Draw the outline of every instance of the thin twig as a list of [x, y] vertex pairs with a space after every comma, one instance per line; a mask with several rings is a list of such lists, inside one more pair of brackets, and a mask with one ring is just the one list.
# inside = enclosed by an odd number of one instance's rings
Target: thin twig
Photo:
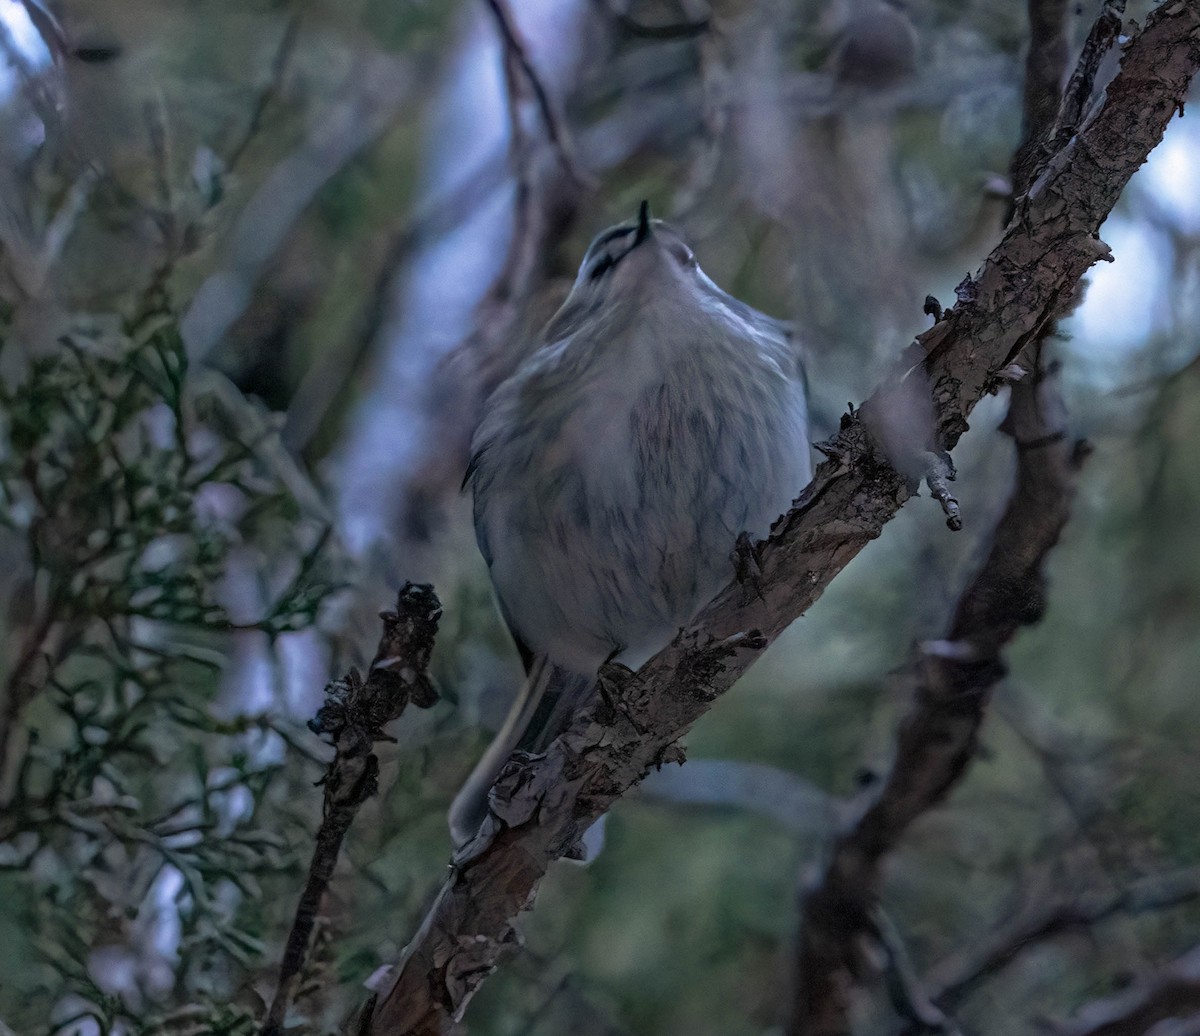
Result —
[[72, 51], [72, 47], [61, 24], [51, 11], [39, 0], [21, 0], [29, 18], [52, 57], [57, 61], [64, 61]]
[[513, 227], [504, 263], [476, 309], [470, 333], [441, 359], [429, 386], [426, 404], [430, 419], [438, 428], [426, 437], [439, 445], [409, 479], [404, 517], [408, 529], [421, 529], [432, 500], [443, 498], [449, 486], [458, 487], [466, 461], [470, 434], [483, 401], [517, 364], [530, 337], [526, 326], [536, 293], [548, 281], [547, 257], [576, 216], [587, 181], [572, 170], [567, 153], [557, 149], [555, 163], [538, 161], [543, 150], [522, 125], [519, 112], [520, 88], [528, 74], [520, 52], [506, 48], [503, 64], [509, 109], [514, 192], [512, 207]]
[[260, 132], [265, 113], [280, 93], [284, 76], [297, 39], [301, 22], [301, 12], [297, 11], [289, 16], [272, 60], [269, 76], [266, 84], [257, 97], [245, 129], [238, 143], [232, 148], [226, 161], [226, 172], [232, 172], [239, 165], [249, 147]]
[[1024, 953], [1054, 938], [1072, 931], [1090, 933], [1098, 926], [1116, 917], [1134, 916], [1171, 909], [1200, 900], [1200, 866], [1140, 877], [1120, 890], [1102, 892], [1086, 891], [1073, 895], [1052, 894], [1022, 909], [1014, 917], [1007, 917], [990, 932], [976, 938], [961, 952], [935, 965], [924, 978], [932, 1000], [951, 1007], [961, 1002], [984, 981], [1002, 971]]
[[1191, 1019], [1200, 1014], [1200, 945], [1174, 961], [1148, 980], [1117, 996], [1094, 1002], [1078, 1012], [1074, 1023], [1057, 1028], [1058, 1036], [1144, 1036], [1151, 1031], [1159, 1032], [1158, 1024], [1169, 1019]]
[[1038, 761], [1043, 776], [1070, 816], [1078, 836], [1089, 849], [1097, 870], [1104, 875], [1111, 890], [1121, 889], [1122, 881], [1118, 876], [1134, 873], [1128, 847], [1119, 833], [1107, 830], [1104, 820], [1104, 804], [1112, 801], [1114, 791], [1103, 782], [1097, 787], [1083, 780], [1078, 770], [1084, 762], [1098, 763], [1109, 756], [1102, 746], [1092, 748], [1092, 759], [1086, 760], [1081, 756], [1078, 734], [1069, 742], [1065, 731], [1048, 730], [1049, 719], [1009, 680], [997, 702], [999, 715]]
[[361, 805], [377, 791], [378, 761], [373, 751], [374, 742], [386, 738], [382, 726], [399, 717], [410, 703], [421, 708], [431, 707], [438, 699], [427, 672], [442, 608], [429, 585], [407, 583], [399, 593], [396, 611], [382, 613], [383, 631], [376, 654], [364, 681], [356, 669], [326, 689], [326, 702], [310, 725], [314, 732], [331, 736], [336, 753], [324, 776], [324, 816], [319, 828], [306, 884], [301, 896], [281, 963], [277, 990], [262, 1030], [262, 1036], [279, 1036], [303, 971], [320, 906], [335, 868], [342, 843]]
[[505, 0], [485, 0], [495, 20], [503, 41], [506, 52], [517, 62], [534, 96], [547, 136], [566, 172], [581, 187], [591, 186], [591, 178], [578, 167], [571, 149], [567, 130], [560, 118], [517, 30]]
[[962, 1036], [957, 1024], [934, 1004], [919, 982], [906, 947], [900, 933], [882, 908], [877, 906], [872, 914], [873, 933], [886, 955], [886, 987], [894, 1010], [906, 1024], [904, 1036], [918, 1036], [931, 1033], [943, 1036]]
[[62, 618], [59, 614], [61, 603], [56, 593], [44, 606], [39, 617], [31, 624], [15, 663], [6, 680], [0, 710], [0, 804], [6, 803], [13, 792], [21, 752], [17, 743], [18, 734], [22, 732], [18, 722], [25, 708], [39, 692], [45, 680], [34, 683], [32, 677], [39, 661], [45, 659], [47, 675], [53, 671], [57, 649], [48, 645]]

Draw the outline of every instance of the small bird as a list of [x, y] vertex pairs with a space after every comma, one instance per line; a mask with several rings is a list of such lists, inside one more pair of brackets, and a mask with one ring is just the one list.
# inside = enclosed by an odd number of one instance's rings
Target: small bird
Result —
[[804, 368], [787, 326], [726, 294], [705, 275], [679, 232], [651, 216], [644, 201], [635, 220], [602, 231], [588, 248], [569, 296], [541, 333], [537, 347], [488, 400], [474, 439], [466, 480], [473, 488], [475, 532], [502, 612], [527, 669], [527, 678], [498, 734], [450, 807], [450, 827], [456, 846], [471, 841], [486, 816], [488, 791], [514, 747], [539, 750], [563, 730], [594, 688], [599, 667], [610, 658], [635, 670], [661, 649], [732, 578], [730, 553], [742, 535], [762, 539], [811, 478]]

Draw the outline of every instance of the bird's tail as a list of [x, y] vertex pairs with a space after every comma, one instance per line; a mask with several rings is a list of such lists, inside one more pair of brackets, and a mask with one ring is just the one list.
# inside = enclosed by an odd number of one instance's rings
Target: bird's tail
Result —
[[585, 700], [595, 681], [554, 665], [543, 655], [537, 655], [534, 660], [502, 726], [452, 802], [448, 816], [454, 846], [462, 846], [474, 837], [487, 814], [489, 793], [499, 773], [514, 750], [519, 747], [532, 751], [542, 751], [569, 723], [574, 712]]

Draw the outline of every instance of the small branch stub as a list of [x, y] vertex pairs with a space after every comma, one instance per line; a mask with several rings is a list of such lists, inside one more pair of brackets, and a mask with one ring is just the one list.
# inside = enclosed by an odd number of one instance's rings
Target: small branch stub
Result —
[[330, 740], [336, 752], [319, 784], [324, 788], [324, 815], [316, 836], [308, 877], [297, 908], [280, 967], [279, 984], [262, 1030], [262, 1036], [281, 1036], [288, 1011], [299, 985], [320, 906], [336, 865], [342, 843], [361, 805], [378, 790], [378, 760], [372, 748], [375, 742], [389, 739], [382, 727], [400, 717], [410, 703], [420, 708], [430, 708], [439, 698], [427, 672], [443, 608], [430, 585], [409, 583], [400, 590], [395, 610], [381, 613], [383, 630], [374, 660], [365, 678], [355, 668], [326, 687], [326, 701], [308, 725], [313, 732]]

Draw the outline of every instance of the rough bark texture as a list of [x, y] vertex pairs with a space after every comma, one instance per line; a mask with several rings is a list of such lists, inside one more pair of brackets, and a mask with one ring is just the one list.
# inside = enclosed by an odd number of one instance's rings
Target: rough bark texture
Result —
[[1027, 5], [1030, 43], [1027, 51], [1023, 89], [1023, 117], [1022, 140], [1015, 152], [1010, 169], [1015, 197], [1024, 194], [1040, 163], [1046, 159], [1051, 130], [1059, 115], [1062, 92], [1062, 79], [1068, 60], [1068, 45], [1065, 14], [1068, 6], [1066, 0], [1031, 0]]
[[[675, 742], [746, 669], [778, 634], [814, 602], [835, 575], [873, 538], [914, 492], [912, 484], [878, 456], [861, 417], [852, 415], [832, 443], [810, 486], [761, 548], [755, 586], [730, 585], [666, 648], [635, 675], [612, 665], [601, 673], [601, 696], [544, 755], [511, 761], [493, 789], [494, 823], [456, 856], [452, 872], [387, 984], [359, 1016], [359, 1033], [432, 1035], [446, 1033], [504, 950], [515, 943], [514, 917], [528, 907], [549, 864], [573, 849], [581, 832], [654, 766], [683, 758]], [[1179, 107], [1200, 60], [1200, 0], [1172, 0], [1156, 9], [1126, 50], [1120, 74], [1109, 86], [1103, 105], [1041, 172], [1003, 236], [976, 276], [963, 280], [956, 305], [907, 351], [892, 384], [920, 369], [932, 388], [937, 449], [950, 450], [967, 427], [967, 415], [1027, 343], [1073, 299], [1083, 273], [1109, 250], [1096, 236], [1100, 225]], [[863, 409], [882, 405], [879, 392]]]
[[[960, 596], [954, 617], [943, 638], [914, 663], [907, 676], [913, 704], [901, 727], [891, 769], [881, 786], [865, 791], [859, 809], [844, 824], [819, 875], [802, 891], [789, 1031], [794, 1036], [849, 1036], [852, 993], [870, 970], [863, 948], [871, 945], [885, 961], [894, 1008], [919, 1031], [955, 1032], [954, 1025], [908, 975], [903, 952], [878, 908], [886, 854], [894, 850], [908, 825], [921, 813], [935, 806], [964, 775], [976, 749], [993, 686], [1005, 673], [999, 651], [1021, 625], [1037, 621], [1042, 611], [1042, 568], [1067, 519], [1075, 485], [1075, 451], [1066, 439], [1065, 414], [1053, 377], [1045, 380], [1040, 364], [1041, 345], [1056, 323], [1048, 319], [1020, 361], [1037, 366], [1036, 376], [1014, 384], [1004, 429], [1018, 446], [1017, 477], [1007, 509], [993, 535], [985, 563]], [[1022, 138], [1011, 163], [1013, 205], [1027, 193], [1041, 166], [1055, 155], [1054, 127], [1064, 112], [1073, 126], [1091, 93], [1096, 68], [1108, 47], [1086, 45], [1072, 82], [1078, 90], [1063, 98], [1067, 61], [1064, 0], [1028, 0], [1029, 42], [1025, 71]], [[1096, 25], [1108, 25], [1107, 8]]]
[[[961, 777], [973, 756], [993, 686], [1005, 674], [999, 651], [1020, 627], [1040, 618], [1044, 602], [1042, 564], [1066, 523], [1074, 493], [1078, 451], [1063, 429], [1065, 415], [1053, 376], [1037, 373], [1016, 384], [1003, 430], [1013, 437], [1018, 453], [1017, 481], [984, 563], [961, 597], [944, 639], [927, 645], [908, 675], [913, 703], [900, 728], [892, 768], [879, 787], [864, 794], [860, 807], [836, 838], [823, 870], [804, 895], [797, 943], [794, 1000], [789, 1030], [792, 1036], [849, 1036], [851, 992], [867, 970], [862, 953], [864, 945], [879, 945], [890, 959], [893, 943], [881, 929], [878, 906], [884, 858], [915, 818], [939, 802]], [[898, 1012], [929, 1030], [951, 1030], [941, 1012], [907, 982], [891, 983]], [[889, 970], [895, 979], [901, 972], [889, 958]]]

